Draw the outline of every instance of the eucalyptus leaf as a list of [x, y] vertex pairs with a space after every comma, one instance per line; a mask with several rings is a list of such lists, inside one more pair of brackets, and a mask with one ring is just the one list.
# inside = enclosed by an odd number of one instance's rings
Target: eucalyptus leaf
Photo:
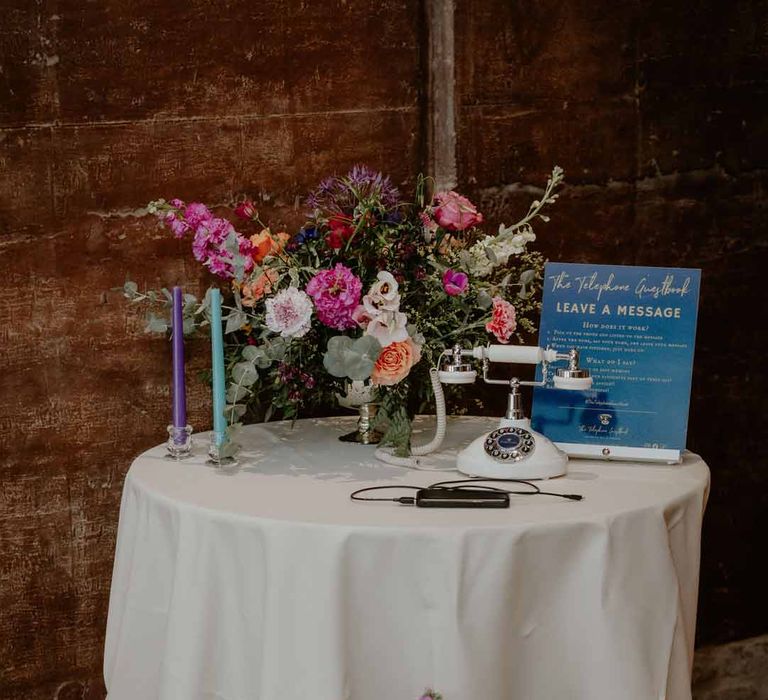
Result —
[[165, 297], [168, 302], [172, 302], [172, 295], [170, 291], [166, 288], [164, 286], [161, 290], [162, 293]]
[[492, 305], [492, 298], [488, 292], [484, 290], [480, 290], [477, 295], [477, 300], [478, 306], [482, 309], [489, 309]]
[[235, 404], [231, 405], [226, 405], [224, 412], [226, 418], [229, 423], [235, 423], [246, 413], [247, 407], [243, 404]]
[[145, 327], [145, 332], [150, 333], [165, 333], [169, 328], [168, 322], [164, 319], [151, 312], [147, 316], [147, 323]]
[[488, 259], [493, 265], [498, 265], [499, 261], [498, 257], [495, 252], [490, 246], [486, 246], [484, 249], [485, 254]]
[[200, 314], [198, 313], [204, 312], [208, 314], [210, 307], [210, 297], [212, 289], [209, 287], [206, 292], [198, 308], [195, 313]]
[[236, 403], [247, 396], [250, 392], [246, 387], [233, 383], [227, 388], [226, 397], [227, 401], [232, 404]]
[[239, 243], [238, 238], [236, 233], [233, 228], [225, 238], [223, 248], [228, 252], [234, 255], [234, 254], [239, 253]]
[[267, 355], [263, 347], [249, 345], [244, 348], [241, 355], [243, 359], [254, 364], [258, 369], [266, 369], [272, 364], [272, 360]]
[[137, 295], [138, 291], [138, 284], [130, 280], [125, 282], [123, 289], [123, 292], [126, 297], [130, 299]]
[[243, 386], [248, 387], [255, 383], [259, 376], [255, 366], [250, 362], [238, 362], [232, 369], [232, 377], [234, 381]]
[[[222, 458], [233, 457], [238, 453], [239, 447], [232, 439], [228, 436], [227, 440], [219, 447], [219, 454]], [[225, 412], [226, 415], [226, 409]]]
[[254, 361], [258, 358], [260, 354], [263, 354], [263, 350], [257, 346], [247, 345], [242, 351], [241, 355], [243, 359], [250, 362]]
[[244, 279], [245, 275], [245, 257], [238, 253], [233, 256], [232, 264], [233, 266], [233, 276], [236, 281], [240, 282]]
[[191, 317], [184, 317], [183, 322], [182, 331], [184, 336], [189, 335], [193, 333], [196, 327], [195, 319]]
[[381, 345], [374, 337], [365, 335], [355, 340], [345, 336], [335, 336], [330, 339], [323, 360], [323, 364], [330, 374], [337, 377], [347, 377], [353, 380], [364, 380], [370, 377], [372, 371], [381, 349]]
[[287, 342], [280, 336], [265, 342], [264, 350], [267, 356], [270, 360], [282, 360], [287, 349]]
[[533, 282], [535, 279], [536, 274], [535, 270], [529, 269], [521, 273], [519, 281], [521, 285], [527, 285]]
[[294, 268], [289, 268], [289, 276], [292, 287], [298, 287], [300, 282], [299, 272]]
[[519, 283], [520, 285], [520, 289], [517, 296], [521, 299], [527, 299], [532, 295], [533, 291], [529, 291], [528, 287], [534, 280], [536, 274], [534, 270], [526, 270], [521, 274]]
[[228, 316], [225, 329], [225, 333], [232, 333], [240, 329], [242, 326], [247, 324], [247, 316], [242, 310], [232, 310]]
[[268, 368], [272, 364], [272, 360], [264, 353], [261, 353], [255, 360], [256, 367], [260, 369], [264, 369]]

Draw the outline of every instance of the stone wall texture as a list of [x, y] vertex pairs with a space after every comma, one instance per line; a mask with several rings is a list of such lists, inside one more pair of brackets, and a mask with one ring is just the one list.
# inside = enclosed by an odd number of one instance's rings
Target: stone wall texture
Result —
[[[143, 320], [112, 290], [130, 276], [142, 285], [206, 285], [183, 245], [165, 235], [141, 209], [150, 198], [176, 196], [227, 206], [248, 193], [271, 220], [293, 226], [301, 221], [300, 197], [323, 176], [362, 162], [383, 170], [407, 189], [417, 172], [434, 162], [430, 137], [429, 42], [435, 15], [453, 17], [455, 153], [451, 153], [460, 188], [479, 203], [490, 221], [515, 219], [555, 162], [565, 168], [569, 184], [538, 244], [552, 260], [702, 267], [703, 287], [688, 444], [712, 466], [713, 485], [704, 531], [698, 641], [713, 644], [768, 632], [768, 606], [754, 556], [768, 519], [768, 474], [761, 437], [768, 432], [762, 353], [768, 342], [765, 320], [768, 51], [768, 0], [539, 0], [260, 0], [194, 0], [73, 2], [69, 0], [2, 0], [0, 36], [0, 698], [11, 700], [102, 698], [101, 653], [122, 479], [134, 454], [160, 441], [169, 406], [167, 347], [142, 335]], [[200, 430], [209, 425], [206, 387], [191, 381], [190, 420]], [[206, 363], [206, 348], [200, 343], [189, 352], [198, 368]], [[451, 10], [433, 14], [433, 1]]]

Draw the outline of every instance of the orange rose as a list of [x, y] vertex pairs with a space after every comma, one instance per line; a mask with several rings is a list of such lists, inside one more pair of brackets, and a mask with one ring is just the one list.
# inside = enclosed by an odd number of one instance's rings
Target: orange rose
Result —
[[254, 281], [243, 284], [241, 291], [242, 297], [242, 305], [252, 307], [266, 294], [270, 294], [272, 290], [272, 286], [277, 280], [279, 276], [278, 272], [274, 270], [267, 270]]
[[373, 384], [389, 386], [396, 384], [406, 377], [412, 368], [420, 359], [420, 347], [409, 338], [404, 341], [394, 342], [383, 348], [376, 362], [370, 379]]
[[279, 254], [284, 248], [290, 237], [286, 232], [280, 232], [273, 236], [269, 229], [263, 229], [261, 232], [250, 237], [250, 240], [253, 245], [253, 249], [252, 256], [256, 264], [260, 264], [267, 256]]

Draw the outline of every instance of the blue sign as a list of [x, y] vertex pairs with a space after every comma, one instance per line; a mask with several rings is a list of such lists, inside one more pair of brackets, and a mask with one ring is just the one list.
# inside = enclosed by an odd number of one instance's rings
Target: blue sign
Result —
[[545, 273], [539, 344], [563, 352], [575, 347], [580, 351], [580, 365], [592, 371], [593, 389], [587, 392], [540, 388], [535, 389], [532, 416], [533, 427], [557, 443], [677, 450], [685, 449], [701, 270], [690, 269], [614, 266], [583, 264], [547, 263]]

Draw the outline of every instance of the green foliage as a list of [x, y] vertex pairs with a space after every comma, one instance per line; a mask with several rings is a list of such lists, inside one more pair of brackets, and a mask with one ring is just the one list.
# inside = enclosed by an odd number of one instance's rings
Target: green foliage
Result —
[[[531, 342], [535, 340], [544, 258], [526, 247], [534, 239], [533, 226], [548, 221], [548, 208], [556, 202], [564, 173], [557, 167], [519, 222], [508, 226], [501, 224], [494, 236], [474, 227], [457, 233], [437, 226], [432, 200], [434, 183], [428, 178], [418, 177], [413, 202], [387, 205], [382, 191], [347, 181], [346, 199], [337, 206], [318, 206], [303, 229], [293, 237], [290, 245], [258, 259], [253, 271], [247, 276], [236, 233], [229, 234], [223, 246], [233, 259], [235, 278], [222, 292], [227, 384], [227, 418], [230, 423], [275, 415], [291, 419], [314, 407], [331, 408], [345, 381], [369, 379], [382, 348], [378, 340], [357, 327], [342, 332], [326, 327], [314, 315], [310, 330], [300, 337], [283, 338], [267, 328], [265, 302], [290, 285], [302, 290], [318, 271], [330, 269], [340, 262], [360, 279], [363, 295], [369, 292], [379, 270], [390, 272], [399, 283], [399, 312], [406, 314], [408, 336], [420, 349], [421, 359], [398, 385], [380, 387], [380, 425], [385, 441], [401, 456], [409, 452], [413, 412], [428, 410], [432, 402], [429, 368], [437, 363], [441, 351], [457, 342], [466, 347], [497, 341], [486, 330], [495, 296], [515, 304], [517, 327], [510, 342]], [[141, 291], [138, 283], [128, 280], [120, 290], [128, 302], [147, 308], [146, 332], [167, 333], [170, 326], [171, 296], [167, 289]], [[209, 332], [210, 289], [201, 300], [190, 294], [184, 296], [184, 334]], [[467, 274], [468, 286], [462, 293], [449, 297], [441, 281], [446, 270]], [[172, 207], [163, 199], [149, 204], [148, 212], [162, 215]], [[329, 236], [342, 225], [345, 229], [340, 247], [329, 243]], [[252, 288], [267, 277], [270, 282], [255, 295]]]
[[333, 336], [328, 342], [327, 350], [323, 359], [323, 365], [330, 374], [336, 377], [347, 378], [354, 380], [364, 380], [369, 378], [381, 349], [380, 343], [374, 337], [366, 335], [356, 339], [345, 336]]

